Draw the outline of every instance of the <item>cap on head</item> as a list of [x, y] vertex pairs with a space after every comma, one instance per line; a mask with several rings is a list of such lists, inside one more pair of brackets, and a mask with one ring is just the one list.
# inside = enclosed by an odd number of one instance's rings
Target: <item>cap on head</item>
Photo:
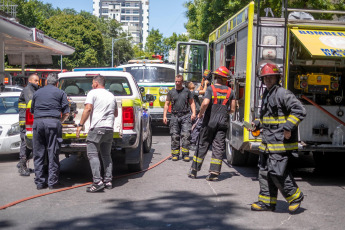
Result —
[[212, 73], [221, 77], [228, 78], [230, 75], [230, 71], [225, 67], [224, 66], [220, 66], [215, 72]]

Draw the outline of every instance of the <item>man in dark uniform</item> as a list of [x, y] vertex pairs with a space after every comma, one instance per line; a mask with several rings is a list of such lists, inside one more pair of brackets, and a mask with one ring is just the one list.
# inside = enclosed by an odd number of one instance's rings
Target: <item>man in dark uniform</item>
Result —
[[23, 90], [20, 95], [18, 102], [19, 114], [20, 135], [21, 141], [20, 152], [19, 157], [20, 155], [20, 160], [18, 164], [17, 165], [18, 171], [21, 176], [30, 176], [30, 170], [27, 166], [27, 161], [29, 158], [30, 154], [32, 151], [26, 145], [25, 137], [26, 135], [26, 130], [25, 126], [26, 114], [27, 105], [32, 99], [34, 93], [38, 88], [39, 79], [38, 75], [34, 74], [31, 74], [28, 79], [28, 84]]
[[[58, 80], [57, 74], [53, 73], [48, 75], [47, 80], [47, 85], [44, 87], [36, 91], [32, 99], [31, 112], [34, 116], [33, 131], [33, 152], [35, 171], [35, 181], [38, 190], [46, 188], [48, 185], [50, 189], [61, 187], [59, 183], [59, 167], [60, 169], [59, 158], [60, 148], [62, 140], [62, 127], [61, 123], [69, 116], [69, 103], [65, 92], [57, 88]], [[48, 176], [43, 169], [45, 157], [46, 153], [48, 156]]]
[[303, 194], [298, 187], [288, 167], [288, 163], [293, 151], [298, 149], [298, 131], [297, 126], [303, 120], [306, 115], [306, 111], [300, 101], [296, 98], [294, 94], [282, 87], [279, 83], [281, 75], [277, 66], [273, 63], [267, 63], [261, 68], [260, 75], [266, 87], [263, 95], [260, 113], [260, 120], [253, 121], [253, 127], [250, 131], [261, 129], [262, 138], [262, 142], [259, 148], [261, 152], [259, 160], [259, 178], [260, 190], [258, 200], [251, 205], [252, 211], [274, 211], [277, 202], [278, 188], [289, 204], [289, 211], [294, 212], [298, 210], [303, 199]]
[[215, 78], [215, 84], [208, 87], [207, 88], [203, 102], [199, 113], [198, 118], [203, 118], [202, 126], [198, 142], [197, 148], [194, 155], [192, 165], [188, 175], [191, 178], [196, 178], [197, 171], [200, 171], [204, 158], [211, 144], [212, 144], [212, 157], [209, 171], [210, 173], [205, 179], [209, 181], [217, 181], [221, 170], [222, 160], [225, 149], [225, 141], [229, 120], [229, 114], [234, 112], [235, 106], [235, 98], [234, 94], [230, 88], [226, 86], [227, 80], [229, 76], [229, 71], [225, 66], [221, 66], [214, 72]]
[[[187, 162], [190, 160], [189, 155], [190, 136], [191, 132], [192, 124], [192, 120], [194, 120], [196, 116], [195, 105], [192, 94], [187, 88], [183, 87], [183, 76], [178, 74], [175, 78], [175, 88], [169, 91], [167, 97], [164, 108], [163, 119], [164, 124], [167, 124], [167, 113], [170, 101], [172, 106], [171, 111], [172, 114], [170, 122], [171, 146], [172, 160], [176, 162], [179, 158], [180, 152], [180, 137], [182, 140], [182, 148], [181, 146], [183, 160]], [[192, 114], [189, 113], [192, 111]]]

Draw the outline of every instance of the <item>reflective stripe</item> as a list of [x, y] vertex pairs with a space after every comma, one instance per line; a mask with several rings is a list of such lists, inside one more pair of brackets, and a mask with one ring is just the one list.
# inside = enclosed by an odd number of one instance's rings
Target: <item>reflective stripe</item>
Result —
[[294, 150], [298, 149], [298, 142], [294, 142], [296, 143], [291, 143], [273, 144], [267, 144], [261, 143], [259, 147], [259, 149], [265, 151], [267, 149], [271, 152], [286, 151], [290, 150]]
[[217, 159], [213, 158], [211, 158], [211, 164], [216, 164], [221, 165], [222, 164], [222, 160]]
[[195, 156], [193, 156], [193, 161], [198, 163], [202, 163], [203, 161], [203, 159], [201, 158], [199, 158]]
[[30, 100], [27, 105], [27, 108], [31, 108], [32, 100]]
[[272, 197], [259, 195], [258, 198], [258, 200], [266, 204], [276, 204], [277, 202], [277, 197]]
[[171, 150], [171, 153], [174, 154], [179, 154], [179, 150]]
[[[226, 99], [226, 96], [218, 96], [215, 98], [222, 99]], [[212, 96], [212, 100], [213, 99], [216, 97]]]
[[300, 119], [295, 116], [290, 114], [287, 120], [288, 121], [289, 121], [295, 125], [297, 125], [300, 121]]
[[189, 152], [189, 150], [185, 148], [181, 147], [182, 152]]
[[292, 196], [286, 198], [286, 200], [290, 203], [300, 197], [300, 193], [301, 193], [298, 187], [296, 191]]
[[22, 108], [26, 109], [27, 107], [28, 106], [24, 103], [18, 103], [18, 108]]
[[19, 125], [25, 125], [25, 121], [19, 121]]
[[261, 120], [263, 124], [282, 124], [286, 122], [286, 117], [282, 116], [278, 116], [280, 117], [263, 117], [263, 119]]

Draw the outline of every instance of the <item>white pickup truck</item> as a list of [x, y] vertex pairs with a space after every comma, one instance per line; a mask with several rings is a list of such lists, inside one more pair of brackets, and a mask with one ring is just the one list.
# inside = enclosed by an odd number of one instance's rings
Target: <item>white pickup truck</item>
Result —
[[[70, 101], [70, 117], [64, 122], [62, 132], [63, 141], [61, 148], [61, 152], [67, 155], [86, 153], [86, 139], [90, 124], [90, 119], [86, 122], [79, 138], [76, 138], [76, 127], [80, 120], [83, 111], [87, 93], [91, 90], [93, 76], [99, 74], [105, 77], [105, 88], [114, 94], [116, 97], [118, 108], [118, 117], [116, 117], [114, 125], [114, 137], [112, 154], [113, 158], [117, 154], [125, 154], [125, 161], [130, 171], [141, 171], [143, 168], [143, 153], [150, 152], [152, 143], [152, 136], [151, 117], [147, 110], [146, 100], [151, 100], [152, 95], [142, 95], [144, 89], [139, 88], [136, 82], [130, 73], [124, 72], [119, 69], [109, 68], [100, 69], [96, 68], [94, 69], [75, 69], [74, 72], [68, 72], [59, 74], [59, 88], [65, 91]], [[32, 132], [27, 129], [27, 136], [32, 138]], [[26, 120], [26, 124], [30, 126], [30, 121]]]

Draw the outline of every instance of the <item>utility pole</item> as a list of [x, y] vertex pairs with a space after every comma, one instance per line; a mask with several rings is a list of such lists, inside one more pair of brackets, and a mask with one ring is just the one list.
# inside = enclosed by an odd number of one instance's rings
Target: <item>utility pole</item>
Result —
[[131, 36], [127, 36], [125, 37], [124, 37], [116, 39], [112, 38], [112, 56], [111, 67], [114, 67], [114, 43], [119, 40], [128, 38], [129, 37]]

